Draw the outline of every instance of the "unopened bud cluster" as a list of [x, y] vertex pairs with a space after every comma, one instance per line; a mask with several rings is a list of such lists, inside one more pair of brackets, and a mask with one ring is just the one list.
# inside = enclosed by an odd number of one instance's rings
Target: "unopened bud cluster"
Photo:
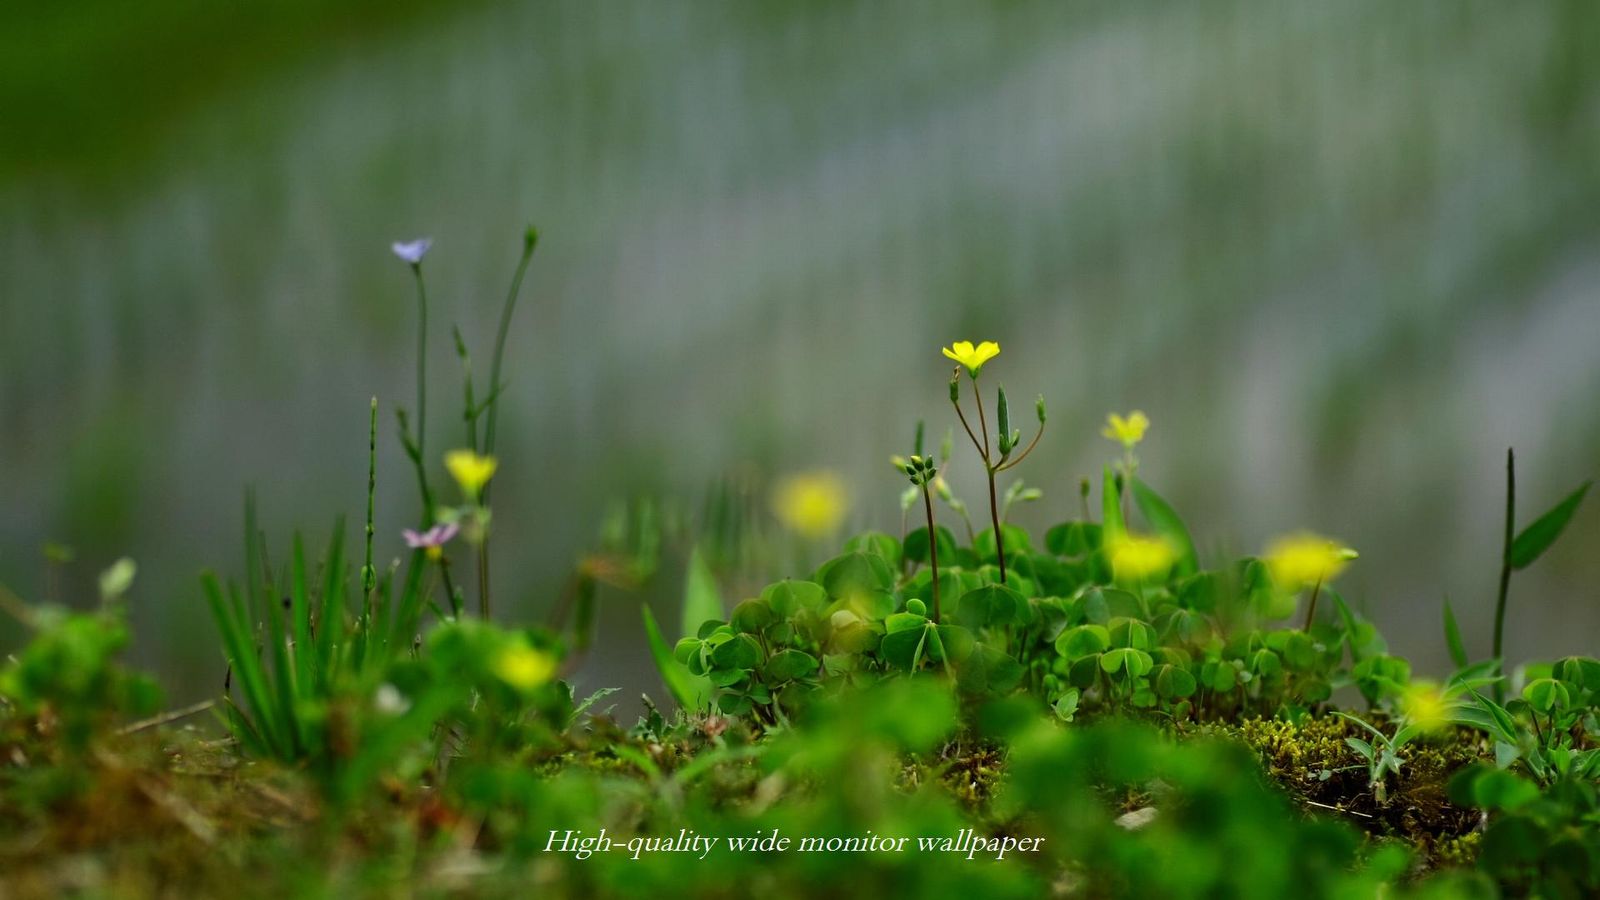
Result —
[[919, 455], [913, 455], [901, 464], [901, 469], [910, 479], [912, 484], [918, 486], [926, 485], [937, 475], [937, 467], [933, 458]]

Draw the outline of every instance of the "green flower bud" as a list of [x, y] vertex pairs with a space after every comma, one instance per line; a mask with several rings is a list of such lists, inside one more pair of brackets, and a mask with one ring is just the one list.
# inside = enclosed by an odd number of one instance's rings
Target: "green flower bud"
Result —
[[1041, 426], [1046, 422], [1046, 406], [1044, 397], [1041, 393], [1036, 400], [1036, 409], [1038, 421]]
[[907, 600], [905, 606], [906, 612], [916, 615], [922, 616], [926, 616], [927, 612], [927, 608], [925, 604], [922, 600], [915, 598]]
[[1006, 394], [1002, 384], [997, 389], [997, 409], [998, 431], [1001, 453], [1006, 454], [1011, 448], [1007, 440], [1012, 431], [1010, 424], [1009, 406]]

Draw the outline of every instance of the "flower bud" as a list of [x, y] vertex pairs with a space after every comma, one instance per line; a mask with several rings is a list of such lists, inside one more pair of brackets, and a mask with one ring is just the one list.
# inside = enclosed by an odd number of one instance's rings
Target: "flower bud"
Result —
[[997, 411], [998, 431], [1001, 453], [1005, 454], [1011, 449], [1009, 438], [1011, 433], [1009, 407], [1007, 397], [1002, 384], [997, 390]]

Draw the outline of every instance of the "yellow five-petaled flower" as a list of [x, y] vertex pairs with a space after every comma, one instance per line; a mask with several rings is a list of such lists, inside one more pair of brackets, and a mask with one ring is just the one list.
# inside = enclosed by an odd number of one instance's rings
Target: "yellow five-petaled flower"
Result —
[[492, 663], [495, 674], [508, 684], [521, 691], [532, 691], [551, 680], [558, 670], [558, 663], [555, 657], [546, 652], [534, 649], [523, 642], [518, 641], [501, 651]]
[[483, 488], [494, 475], [497, 468], [496, 457], [480, 455], [468, 448], [449, 451], [445, 456], [445, 464], [448, 470], [468, 499], [474, 501], [478, 500]]
[[1163, 577], [1176, 561], [1177, 554], [1170, 542], [1158, 536], [1143, 536], [1132, 534], [1125, 534], [1113, 538], [1108, 542], [1106, 550], [1115, 577], [1119, 580], [1141, 582], [1152, 577]]
[[999, 354], [1000, 350], [998, 343], [991, 341], [984, 341], [975, 346], [971, 341], [957, 341], [950, 347], [942, 348], [943, 354], [966, 368], [971, 376], [976, 378], [985, 363]]
[[1265, 559], [1275, 584], [1282, 590], [1292, 592], [1331, 581], [1358, 555], [1356, 551], [1328, 538], [1305, 532], [1278, 539], [1266, 550]]
[[1148, 417], [1141, 410], [1134, 410], [1125, 417], [1115, 413], [1109, 414], [1106, 425], [1101, 432], [1104, 437], [1121, 443], [1125, 448], [1130, 450], [1141, 441], [1150, 424]]
[[774, 491], [773, 506], [778, 517], [787, 526], [804, 537], [815, 539], [826, 538], [835, 532], [848, 512], [850, 503], [848, 491], [840, 477], [832, 472], [826, 470], [793, 475], [781, 480]]
[[1429, 733], [1441, 730], [1450, 724], [1457, 707], [1440, 688], [1437, 684], [1427, 681], [1410, 682], [1403, 690], [1400, 699], [1400, 709], [1412, 725], [1422, 732]]

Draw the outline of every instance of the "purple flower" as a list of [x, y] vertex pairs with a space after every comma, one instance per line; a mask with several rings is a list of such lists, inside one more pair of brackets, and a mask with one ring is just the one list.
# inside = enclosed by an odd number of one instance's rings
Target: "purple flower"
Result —
[[402, 536], [409, 548], [425, 550], [430, 558], [438, 559], [442, 554], [442, 547], [459, 533], [459, 526], [454, 522], [437, 524], [420, 533], [411, 529], [402, 529]]
[[418, 265], [431, 246], [431, 238], [424, 237], [407, 242], [393, 242], [392, 247], [393, 253], [402, 260], [413, 265]]

